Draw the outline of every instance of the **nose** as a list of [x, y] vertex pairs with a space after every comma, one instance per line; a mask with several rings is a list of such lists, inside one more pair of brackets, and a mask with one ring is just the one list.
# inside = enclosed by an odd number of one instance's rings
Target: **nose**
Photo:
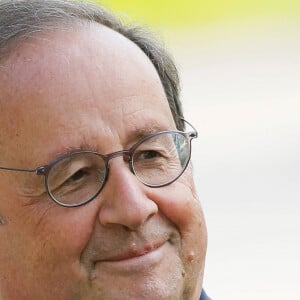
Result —
[[147, 197], [146, 190], [148, 188], [138, 181], [134, 174], [131, 173], [126, 162], [121, 158], [116, 158], [110, 161], [109, 177], [103, 190], [101, 193], [102, 203], [99, 213], [99, 220], [102, 225], [121, 225], [130, 230], [136, 230], [150, 218], [158, 212], [158, 208], [156, 203]]

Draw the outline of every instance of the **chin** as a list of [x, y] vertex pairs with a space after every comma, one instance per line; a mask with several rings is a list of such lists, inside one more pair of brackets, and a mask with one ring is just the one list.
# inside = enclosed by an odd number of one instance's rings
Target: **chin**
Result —
[[109, 291], [107, 288], [100, 293], [97, 297], [93, 298], [89, 297], [89, 299], [114, 300], [120, 300], [118, 299], [127, 300], [187, 300], [191, 300], [191, 298], [186, 298], [182, 289], [183, 285], [182, 282], [178, 282], [176, 279], [174, 282], [163, 283], [156, 280], [146, 280], [142, 285], [139, 283], [132, 283], [129, 285], [120, 287], [117, 282]]
[[97, 298], [90, 297], [87, 299], [118, 300], [120, 299], [125, 300], [168, 300], [166, 299], [175, 300], [184, 300], [182, 299], [190, 300], [190, 298], [186, 298], [183, 296], [185, 293], [185, 273], [181, 261], [178, 259], [171, 263], [167, 260], [158, 265], [153, 266], [149, 266], [143, 270], [139, 269], [139, 272], [126, 273], [124, 272], [118, 275], [116, 273], [112, 274], [104, 274], [103, 269], [99, 270], [98, 275], [93, 278], [93, 285], [96, 290], [101, 291]]

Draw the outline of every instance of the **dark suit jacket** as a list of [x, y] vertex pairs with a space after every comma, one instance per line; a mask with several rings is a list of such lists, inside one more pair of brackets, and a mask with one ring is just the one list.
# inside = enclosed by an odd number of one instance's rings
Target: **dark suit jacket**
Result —
[[203, 289], [199, 300], [211, 300], [207, 295]]

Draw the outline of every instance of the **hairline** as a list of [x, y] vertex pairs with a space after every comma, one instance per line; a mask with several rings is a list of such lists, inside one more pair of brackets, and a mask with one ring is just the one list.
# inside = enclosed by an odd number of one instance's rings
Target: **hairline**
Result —
[[[4, 14], [12, 13], [14, 8], [16, 13], [20, 13], [17, 9], [32, 9], [32, 14], [28, 13], [24, 13], [24, 25], [12, 18], [11, 23], [11, 27], [15, 26], [17, 29], [8, 30], [2, 29], [1, 32], [7, 33], [8, 37], [0, 34], [0, 64], [6, 60], [25, 40], [30, 40], [37, 36], [46, 32], [52, 32], [64, 30], [73, 30], [77, 27], [85, 26], [93, 23], [102, 25], [122, 35], [132, 42], [142, 50], [154, 66], [159, 76], [165, 92], [172, 115], [178, 129], [183, 130], [184, 125], [181, 119], [183, 115], [179, 95], [180, 91], [178, 73], [174, 63], [172, 59], [163, 46], [154, 39], [149, 31], [142, 27], [123, 24], [119, 18], [102, 7], [94, 3], [88, 2], [69, 0], [54, 0], [50, 1], [36, 0], [0, 0], [0, 11], [2, 8]], [[5, 10], [5, 4], [11, 10], [7, 13]], [[0, 25], [3, 29], [3, 21], [0, 15]], [[38, 12], [39, 4], [43, 8]], [[56, 9], [55, 4], [61, 5]], [[32, 15], [36, 10], [36, 14]], [[5, 15], [3, 18], [5, 23]], [[49, 11], [47, 11], [49, 4]]]

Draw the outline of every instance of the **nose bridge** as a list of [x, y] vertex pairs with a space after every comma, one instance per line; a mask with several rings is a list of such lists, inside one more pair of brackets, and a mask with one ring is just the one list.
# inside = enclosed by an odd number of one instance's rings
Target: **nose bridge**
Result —
[[108, 163], [111, 159], [121, 156], [123, 156], [123, 158], [125, 161], [129, 161], [130, 157], [130, 151], [125, 149], [126, 150], [121, 150], [107, 154], [106, 157], [107, 157], [107, 161]]

